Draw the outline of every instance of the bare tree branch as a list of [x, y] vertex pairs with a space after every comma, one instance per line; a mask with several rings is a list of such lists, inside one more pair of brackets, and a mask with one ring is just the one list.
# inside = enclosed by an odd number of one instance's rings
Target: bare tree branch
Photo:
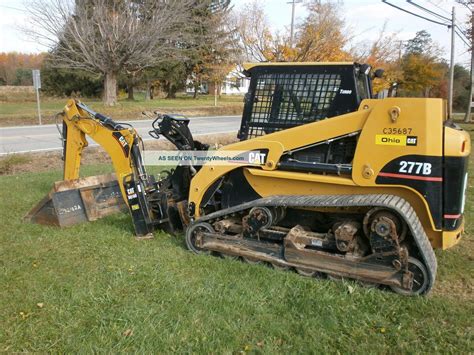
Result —
[[[117, 74], [121, 71], [135, 72], [157, 64], [172, 57], [182, 57], [184, 52], [179, 50], [179, 44], [191, 40], [192, 33], [188, 30], [192, 9], [207, 1], [182, 0], [53, 0], [33, 0], [28, 6], [31, 22], [23, 31], [36, 41], [50, 48], [51, 59], [57, 67], [82, 69], [95, 73], [103, 73], [111, 82], [108, 88], [106, 84], [106, 104], [114, 104], [116, 100], [115, 86]], [[109, 89], [115, 92], [107, 92]]]

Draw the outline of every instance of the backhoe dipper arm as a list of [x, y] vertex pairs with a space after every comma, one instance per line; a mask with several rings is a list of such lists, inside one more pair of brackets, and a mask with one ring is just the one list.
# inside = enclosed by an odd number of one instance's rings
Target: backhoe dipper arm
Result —
[[143, 165], [139, 146], [140, 138], [134, 128], [124, 126], [103, 115], [95, 112], [79, 101], [70, 99], [64, 109], [63, 121], [64, 157], [64, 180], [78, 179], [79, 175], [82, 151], [88, 145], [86, 135], [90, 137], [105, 150], [111, 159], [124, 201], [128, 206], [132, 216], [137, 236], [145, 236], [152, 232], [152, 223], [151, 212], [147, 203], [145, 190], [147, 183], [147, 176]]

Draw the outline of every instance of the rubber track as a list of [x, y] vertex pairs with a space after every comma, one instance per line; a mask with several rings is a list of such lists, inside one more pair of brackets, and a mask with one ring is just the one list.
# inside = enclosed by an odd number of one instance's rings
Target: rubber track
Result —
[[425, 294], [429, 292], [434, 285], [437, 269], [437, 262], [436, 257], [426, 234], [416, 213], [410, 204], [402, 198], [397, 196], [385, 194], [371, 194], [367, 195], [276, 195], [255, 200], [212, 213], [202, 217], [192, 223], [209, 222], [216, 218], [220, 218], [224, 216], [254, 207], [272, 206], [295, 207], [382, 207], [396, 211], [406, 222], [413, 236], [419, 252], [428, 271], [429, 281]]

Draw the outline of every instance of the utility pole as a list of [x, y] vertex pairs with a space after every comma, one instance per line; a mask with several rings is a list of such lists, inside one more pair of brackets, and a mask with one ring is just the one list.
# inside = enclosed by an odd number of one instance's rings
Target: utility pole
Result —
[[453, 5], [452, 9], [451, 28], [451, 49], [450, 68], [449, 79], [448, 102], [448, 119], [452, 119], [453, 100], [454, 74], [455, 40], [455, 31], [456, 27], [455, 18], [455, 8]]
[[290, 48], [293, 48], [294, 36], [294, 24], [295, 12], [295, 8], [297, 3], [301, 3], [301, 0], [293, 0], [290, 2], [287, 3], [292, 5], [290, 32]]
[[474, 91], [473, 93], [474, 77], [474, 5], [471, 9], [471, 19], [470, 24], [471, 22], [470, 38], [469, 36], [470, 42], [471, 59], [470, 76], [470, 82], [469, 99], [468, 106], [466, 112], [465, 119], [464, 117], [464, 122], [467, 123], [471, 122], [471, 114], [474, 101], [473, 102], [473, 97]]
[[[455, 6], [452, 7], [451, 19], [443, 16], [421, 6], [417, 4], [412, 0], [407, 0], [407, 2], [428, 13], [438, 17], [435, 19], [426, 17], [412, 12], [393, 4], [386, 0], [382, 0], [382, 2], [388, 5], [404, 12], [425, 20], [439, 25], [446, 26], [451, 29], [451, 52], [449, 76], [448, 95], [448, 118], [452, 118], [453, 96], [454, 67], [455, 47], [456, 24], [455, 21]], [[443, 21], [444, 22], [440, 22], [439, 18]]]

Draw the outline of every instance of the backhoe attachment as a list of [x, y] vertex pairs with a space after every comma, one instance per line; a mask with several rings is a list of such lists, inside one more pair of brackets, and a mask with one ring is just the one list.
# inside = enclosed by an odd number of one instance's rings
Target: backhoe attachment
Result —
[[[158, 229], [173, 233], [188, 224], [187, 199], [191, 178], [200, 168], [189, 166], [179, 166], [175, 169], [164, 173], [164, 177], [157, 179], [147, 173], [142, 160], [142, 140], [133, 127], [124, 123], [118, 123], [110, 118], [98, 113], [76, 100], [69, 100], [64, 110], [60, 115], [63, 121], [62, 136], [63, 142], [64, 180], [53, 184], [51, 191], [24, 217], [30, 222], [63, 227], [83, 222], [95, 220], [128, 209], [132, 218], [136, 236], [140, 238], [150, 238], [154, 230]], [[162, 136], [175, 145], [178, 150], [207, 150], [208, 146], [194, 140], [188, 127], [189, 119], [183, 116], [173, 115], [158, 115], [152, 125], [151, 136], [157, 139]], [[82, 152], [88, 144], [86, 136], [90, 137], [104, 149], [111, 158], [115, 172], [112, 174], [80, 178], [79, 174]]]
[[94, 221], [106, 216], [116, 213], [127, 211], [127, 206], [123, 200], [118, 182], [114, 174], [108, 174], [104, 175], [94, 176], [84, 178], [55, 182], [50, 192], [24, 217], [31, 222], [47, 225], [53, 225], [64, 227], [88, 221]]

